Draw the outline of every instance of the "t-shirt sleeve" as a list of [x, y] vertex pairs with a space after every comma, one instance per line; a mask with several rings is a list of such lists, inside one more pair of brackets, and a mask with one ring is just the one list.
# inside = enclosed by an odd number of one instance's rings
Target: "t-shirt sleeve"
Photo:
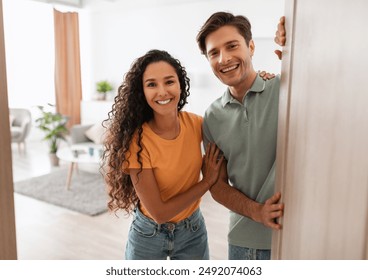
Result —
[[197, 130], [199, 133], [200, 141], [202, 141], [203, 135], [202, 136], [202, 131], [203, 117], [201, 116], [196, 115], [197, 119], [196, 120]]
[[134, 168], [140, 169], [142, 163], [142, 168], [148, 169], [152, 168], [151, 162], [150, 158], [149, 153], [145, 146], [141, 141], [142, 150], [140, 153], [140, 163], [138, 160], [138, 153], [140, 150], [140, 148], [137, 143], [137, 139], [135, 136], [132, 140], [127, 157], [128, 163], [124, 168], [127, 172], [130, 169], [136, 169]]
[[202, 129], [203, 117], [193, 113], [183, 112], [182, 111], [182, 116], [188, 128], [189, 128], [192, 130], [193, 136], [198, 138], [199, 143], [201, 143], [202, 139]]

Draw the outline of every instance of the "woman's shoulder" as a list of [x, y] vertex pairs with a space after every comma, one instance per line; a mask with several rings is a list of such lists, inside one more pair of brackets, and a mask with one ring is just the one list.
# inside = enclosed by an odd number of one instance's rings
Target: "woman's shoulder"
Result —
[[201, 124], [203, 120], [203, 117], [194, 113], [189, 112], [185, 111], [181, 111], [183, 112], [179, 112], [179, 117], [184, 121], [190, 121], [195, 123], [199, 123]]
[[184, 129], [192, 135], [197, 135], [200, 140], [202, 137], [202, 128], [203, 118], [200, 116], [193, 113], [187, 112], [181, 112], [179, 113], [179, 117], [180, 119]]

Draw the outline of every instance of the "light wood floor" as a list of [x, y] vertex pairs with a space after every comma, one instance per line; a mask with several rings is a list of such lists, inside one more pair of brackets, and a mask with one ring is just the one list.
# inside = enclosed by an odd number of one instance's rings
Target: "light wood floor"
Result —
[[[16, 221], [17, 243], [18, 259], [25, 260], [108, 260], [124, 259], [125, 244], [131, 218], [125, 217], [122, 212], [118, 217], [109, 212], [93, 217], [88, 216], [14, 193]], [[211, 259], [227, 259], [227, 246], [226, 235], [228, 224], [228, 211], [212, 199], [207, 193], [203, 198], [201, 208], [206, 221], [209, 238], [210, 254]], [[18, 181], [50, 172], [51, 168], [48, 159], [46, 143], [33, 140], [28, 142], [25, 153], [20, 155], [16, 145], [12, 146], [13, 164], [13, 173], [14, 181]], [[95, 166], [81, 165], [78, 168], [91, 170]], [[66, 164], [61, 162], [62, 166]]]

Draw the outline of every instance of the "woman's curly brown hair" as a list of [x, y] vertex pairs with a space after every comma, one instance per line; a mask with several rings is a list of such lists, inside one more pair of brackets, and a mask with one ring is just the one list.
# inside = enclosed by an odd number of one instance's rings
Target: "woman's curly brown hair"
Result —
[[104, 142], [104, 151], [102, 168], [109, 191], [110, 200], [108, 206], [111, 211], [116, 211], [123, 208], [129, 214], [138, 203], [139, 200], [137, 196], [129, 174], [123, 171], [128, 163], [129, 156], [134, 156], [129, 154], [129, 148], [134, 135], [137, 133], [137, 143], [139, 150], [136, 156], [140, 165], [140, 171], [142, 171], [142, 163], [140, 154], [142, 150], [141, 142], [143, 129], [142, 125], [153, 118], [153, 111], [146, 101], [143, 89], [143, 75], [148, 65], [152, 63], [164, 61], [171, 65], [176, 71], [179, 81], [181, 90], [180, 99], [178, 105], [178, 112], [182, 109], [187, 102], [190, 86], [186, 71], [179, 61], [165, 51], [157, 50], [151, 50], [143, 56], [135, 60], [131, 66], [129, 72], [125, 74], [123, 83], [119, 86], [117, 95], [114, 100], [114, 104], [108, 115], [108, 119], [103, 122], [107, 129], [106, 136]]

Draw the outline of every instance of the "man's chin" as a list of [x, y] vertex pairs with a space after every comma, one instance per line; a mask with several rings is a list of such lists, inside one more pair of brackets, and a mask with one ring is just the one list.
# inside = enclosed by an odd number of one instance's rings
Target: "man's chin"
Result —
[[220, 78], [219, 80], [225, 85], [229, 86], [230, 87], [235, 85], [236, 84], [236, 80], [231, 78]]

